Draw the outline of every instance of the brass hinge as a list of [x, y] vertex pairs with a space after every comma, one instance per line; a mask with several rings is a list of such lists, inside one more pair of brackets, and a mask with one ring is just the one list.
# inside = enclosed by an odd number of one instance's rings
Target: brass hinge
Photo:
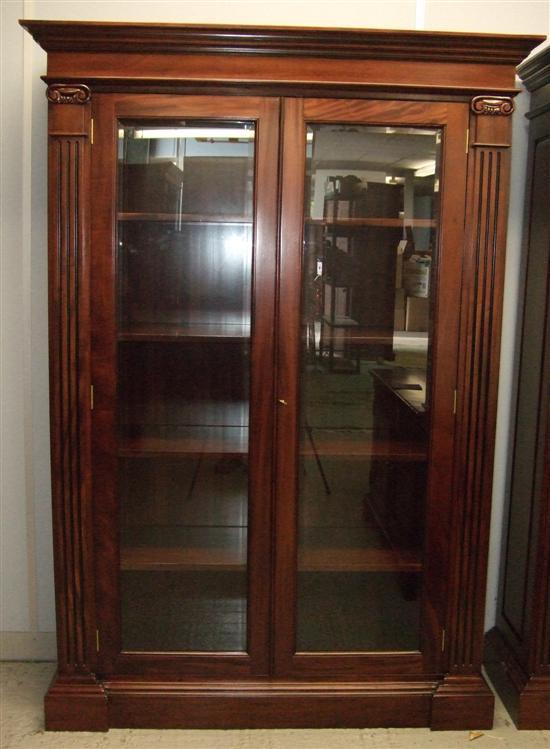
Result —
[[96, 629], [96, 652], [99, 652], [100, 648], [100, 638], [99, 631], [100, 630]]
[[453, 415], [456, 415], [457, 411], [457, 391], [455, 388], [453, 396]]
[[443, 653], [445, 649], [446, 635], [446, 629], [442, 629], [441, 646], [441, 650]]
[[94, 141], [94, 120], [92, 117], [90, 120], [90, 144], [93, 145]]
[[466, 130], [466, 138], [465, 149], [465, 153], [468, 154], [469, 148], [470, 133], [470, 129], [468, 127]]
[[94, 388], [93, 384], [91, 385], [90, 386], [90, 410], [94, 410]]

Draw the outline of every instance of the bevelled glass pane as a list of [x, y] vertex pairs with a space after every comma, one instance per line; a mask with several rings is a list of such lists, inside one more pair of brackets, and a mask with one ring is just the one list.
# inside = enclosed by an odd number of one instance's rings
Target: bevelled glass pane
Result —
[[297, 622], [297, 651], [393, 651], [418, 649], [428, 442], [431, 318], [437, 244], [440, 132], [434, 129], [380, 127], [341, 123], [308, 127], [302, 293], [302, 331], [298, 526], [299, 530]]
[[246, 651], [247, 622], [248, 449], [253, 186], [254, 182], [254, 124], [246, 122], [192, 121], [155, 121], [120, 122], [119, 129], [117, 252], [118, 342], [118, 434], [121, 567], [120, 573], [122, 649], [140, 651]]

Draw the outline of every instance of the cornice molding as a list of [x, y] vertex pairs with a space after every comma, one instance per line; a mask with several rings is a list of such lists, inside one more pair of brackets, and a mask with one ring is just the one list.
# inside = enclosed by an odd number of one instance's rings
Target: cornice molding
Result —
[[39, 21], [24, 19], [19, 22], [47, 52], [92, 52], [200, 54], [252, 54], [278, 56], [366, 59], [372, 58], [393, 60], [489, 63], [518, 65], [544, 38], [539, 36], [497, 35], [397, 30], [379, 30], [285, 27], [233, 26]]
[[549, 45], [536, 54], [530, 57], [526, 60], [517, 68], [517, 72], [527, 89], [532, 92], [547, 84], [550, 84], [550, 45]]

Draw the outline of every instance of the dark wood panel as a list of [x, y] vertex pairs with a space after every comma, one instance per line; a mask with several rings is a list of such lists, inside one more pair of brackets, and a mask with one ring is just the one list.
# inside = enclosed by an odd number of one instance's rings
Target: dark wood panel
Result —
[[518, 729], [523, 730], [550, 730], [550, 716], [548, 712], [548, 705], [550, 698], [550, 676], [541, 672], [540, 664], [536, 667], [539, 674], [528, 673], [525, 669], [525, 660], [523, 655], [518, 655], [503, 627], [499, 624], [488, 632], [485, 639], [485, 667], [495, 688]]
[[123, 327], [134, 324], [157, 323], [188, 325], [199, 323], [221, 325], [226, 323], [239, 324], [250, 324], [250, 281], [252, 250], [252, 227], [239, 224], [174, 223], [152, 222], [145, 223], [131, 222], [119, 224], [117, 235], [118, 243], [117, 259], [119, 316]]
[[248, 346], [245, 338], [237, 342], [224, 345], [212, 345], [208, 342], [195, 341], [183, 347], [177, 342], [129, 342], [119, 345], [118, 356], [119, 391], [119, 419], [122, 435], [137, 436], [146, 435], [148, 430], [167, 429], [182, 427], [236, 427], [249, 426], [249, 381]]
[[505, 556], [502, 593], [501, 614], [519, 642], [525, 641], [530, 623], [534, 567], [538, 547], [532, 542], [539, 528], [541, 479], [545, 461], [544, 450], [548, 411], [547, 354], [548, 317], [550, 306], [549, 276], [550, 272], [549, 232], [545, 205], [539, 196], [546, 192], [550, 173], [550, 134], [533, 142], [533, 157], [534, 166], [530, 191], [532, 208], [529, 217], [529, 238], [519, 363], [514, 448], [507, 525], [507, 539], [503, 549]]

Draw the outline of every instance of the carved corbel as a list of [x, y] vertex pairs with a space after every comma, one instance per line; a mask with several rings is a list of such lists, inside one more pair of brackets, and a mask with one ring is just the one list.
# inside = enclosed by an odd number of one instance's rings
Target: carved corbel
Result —
[[475, 114], [484, 115], [497, 115], [508, 116], [512, 114], [514, 110], [514, 102], [511, 97], [501, 96], [475, 96], [471, 102], [471, 109]]
[[89, 87], [83, 84], [75, 84], [55, 83], [49, 85], [46, 91], [46, 95], [49, 102], [57, 104], [75, 104], [80, 105], [88, 103], [91, 99], [91, 91]]

